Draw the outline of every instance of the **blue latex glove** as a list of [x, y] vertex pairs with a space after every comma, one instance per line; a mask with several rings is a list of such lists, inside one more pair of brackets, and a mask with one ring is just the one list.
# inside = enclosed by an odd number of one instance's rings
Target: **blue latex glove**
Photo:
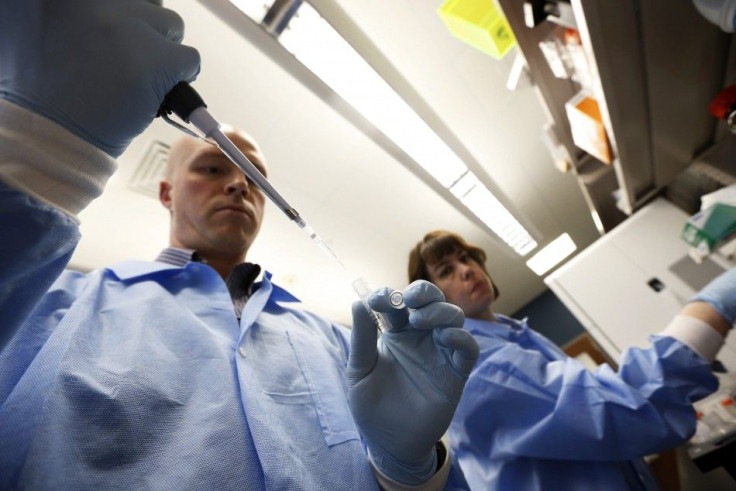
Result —
[[469, 332], [463, 330], [464, 316], [461, 309], [445, 302], [442, 293], [434, 284], [421, 280], [410, 284], [403, 292], [406, 308], [395, 310], [389, 303], [390, 289], [379, 290], [368, 297], [368, 304], [375, 311], [384, 312], [392, 327], [377, 340], [377, 330], [371, 314], [362, 302], [353, 303], [352, 345], [348, 367], [349, 403], [355, 422], [366, 442], [374, 465], [387, 477], [407, 485], [423, 484], [436, 472], [437, 459], [434, 447], [448, 427], [461, 396], [468, 376], [479, 354], [478, 344]]
[[733, 326], [736, 316], [736, 268], [733, 268], [721, 274], [704, 287], [703, 289], [690, 299], [690, 302], [699, 301], [707, 302], [724, 318], [729, 325]]
[[115, 157], [122, 153], [134, 137], [143, 131], [153, 119], [166, 93], [179, 81], [193, 79], [199, 72], [199, 53], [192, 48], [182, 46], [183, 22], [177, 14], [160, 6], [160, 0], [1, 0], [0, 5], [0, 97], [51, 119]]

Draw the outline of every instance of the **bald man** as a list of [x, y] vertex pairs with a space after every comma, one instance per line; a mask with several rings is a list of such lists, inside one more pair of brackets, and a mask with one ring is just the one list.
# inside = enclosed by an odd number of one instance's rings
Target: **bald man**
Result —
[[[192, 138], [185, 137], [172, 146], [171, 153], [166, 165], [165, 178], [160, 184], [159, 196], [161, 203], [170, 211], [170, 244], [173, 248], [196, 250], [200, 258], [225, 279], [236, 266], [244, 261], [247, 252], [257, 236], [263, 217], [265, 199], [261, 191], [246, 179], [242, 172], [233, 165], [219, 149]], [[253, 139], [243, 132], [230, 131], [226, 134], [243, 152], [262, 174], [267, 175], [264, 158]]]

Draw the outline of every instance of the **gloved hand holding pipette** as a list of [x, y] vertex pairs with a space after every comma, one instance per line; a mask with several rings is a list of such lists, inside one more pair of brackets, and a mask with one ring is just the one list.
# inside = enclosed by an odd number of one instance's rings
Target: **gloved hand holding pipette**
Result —
[[354, 302], [351, 353], [348, 365], [349, 399], [352, 414], [367, 443], [373, 463], [383, 474], [408, 485], [421, 484], [434, 474], [437, 462], [434, 447], [448, 427], [460, 398], [467, 378], [478, 356], [479, 348], [472, 335], [463, 329], [464, 315], [458, 307], [444, 302], [444, 296], [437, 287], [426, 281], [416, 281], [403, 290], [404, 308], [397, 308], [397, 297], [392, 290], [385, 288], [368, 297], [367, 305], [387, 318], [389, 327], [377, 343], [377, 333], [374, 320], [362, 302]]
[[[199, 54], [195, 49], [181, 45], [184, 27], [182, 19], [173, 11], [160, 7], [161, 1], [141, 0], [116, 1], [79, 0], [51, 1], [47, 0], [5, 0], [0, 18], [0, 97], [53, 120], [114, 157], [120, 155], [132, 140], [151, 123], [164, 96], [178, 81], [192, 81], [199, 72]], [[105, 31], [91, 32], [88, 26], [98, 26]]]

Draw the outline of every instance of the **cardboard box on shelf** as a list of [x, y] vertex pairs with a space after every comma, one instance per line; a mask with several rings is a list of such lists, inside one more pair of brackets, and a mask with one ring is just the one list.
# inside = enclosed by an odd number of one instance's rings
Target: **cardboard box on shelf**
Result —
[[612, 158], [608, 139], [605, 128], [603, 125], [599, 106], [596, 100], [585, 92], [580, 92], [565, 104], [574, 144], [606, 164], [612, 164]]

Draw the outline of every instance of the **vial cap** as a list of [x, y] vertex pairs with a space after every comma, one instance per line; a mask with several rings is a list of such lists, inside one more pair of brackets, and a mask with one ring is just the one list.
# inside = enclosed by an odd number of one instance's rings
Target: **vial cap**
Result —
[[391, 305], [397, 308], [400, 308], [404, 306], [403, 295], [400, 291], [395, 291], [390, 294], [389, 299]]

